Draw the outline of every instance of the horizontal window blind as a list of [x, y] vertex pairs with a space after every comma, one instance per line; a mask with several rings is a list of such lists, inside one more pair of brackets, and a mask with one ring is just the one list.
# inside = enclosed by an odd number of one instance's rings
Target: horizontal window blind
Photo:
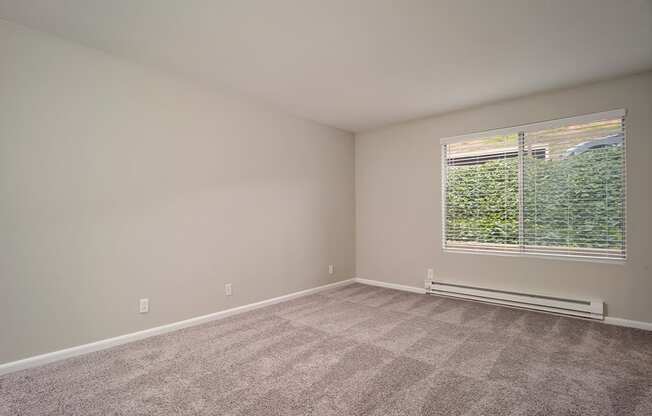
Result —
[[[532, 253], [611, 258], [625, 258], [625, 201], [626, 197], [624, 119], [618, 118], [608, 120], [525, 133], [524, 139], [523, 184], [523, 241], [524, 251]], [[547, 148], [546, 159], [537, 159], [530, 153], [533, 148]]]
[[446, 165], [446, 201], [445, 240], [447, 246], [462, 249], [487, 249], [503, 251], [519, 251], [518, 214], [518, 178], [519, 156], [519, 138], [517, 134], [511, 134], [461, 142], [445, 145]]
[[489, 132], [442, 140], [442, 159], [443, 240], [445, 250], [481, 251], [605, 259], [624, 259], [626, 255], [626, 176], [624, 111], [611, 112], [501, 130], [493, 135]]

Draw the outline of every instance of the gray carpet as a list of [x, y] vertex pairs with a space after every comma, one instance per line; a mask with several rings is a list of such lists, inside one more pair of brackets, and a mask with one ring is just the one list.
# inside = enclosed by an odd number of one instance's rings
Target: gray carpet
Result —
[[0, 378], [0, 415], [485, 415], [652, 415], [652, 333], [544, 314], [354, 284], [214, 322], [6, 376]]

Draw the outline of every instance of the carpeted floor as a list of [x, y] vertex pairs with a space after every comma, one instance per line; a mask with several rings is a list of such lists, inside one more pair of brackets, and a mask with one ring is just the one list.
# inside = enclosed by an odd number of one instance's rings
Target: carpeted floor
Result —
[[34, 369], [0, 377], [0, 415], [465, 415], [652, 415], [652, 333], [579, 320], [362, 285], [353, 284], [240, 315]]

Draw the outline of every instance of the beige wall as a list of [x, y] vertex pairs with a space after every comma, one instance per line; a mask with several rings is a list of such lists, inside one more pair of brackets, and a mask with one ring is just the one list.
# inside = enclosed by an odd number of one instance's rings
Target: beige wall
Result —
[[[174, 80], [157, 72], [0, 21], [0, 363], [160, 325], [352, 277], [354, 273], [354, 140], [351, 134], [287, 116], [225, 95], [208, 94], [205, 89]], [[149, 297], [151, 313], [138, 315], [138, 298]], [[233, 283], [233, 297], [224, 296], [224, 283]], [[336, 275], [328, 275], [328, 265], [335, 264]]]
[[[608, 315], [615, 317], [652, 322], [652, 253], [650, 217], [652, 213], [652, 72], [642, 75], [503, 102], [422, 120], [404, 123], [356, 136], [356, 146], [357, 276], [400, 284], [423, 287], [427, 267], [433, 267], [438, 277], [488, 287], [505, 288], [552, 295], [602, 298], [607, 303]], [[575, 261], [483, 255], [441, 253], [441, 230], [440, 138], [467, 133], [613, 109], [627, 108], [628, 184], [628, 259], [625, 265], [605, 264]]]

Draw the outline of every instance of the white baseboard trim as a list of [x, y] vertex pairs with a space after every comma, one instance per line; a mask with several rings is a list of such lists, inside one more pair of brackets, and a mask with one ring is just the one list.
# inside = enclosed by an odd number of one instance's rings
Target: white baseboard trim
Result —
[[425, 294], [426, 292], [425, 288], [421, 288], [404, 285], [373, 280], [360, 278], [354, 278], [353, 281], [359, 283], [369, 285], [382, 287], [399, 290], [422, 294]]
[[608, 316], [604, 318], [604, 323], [606, 324], [626, 327], [640, 329], [650, 331], [652, 331], [652, 323], [650, 322], [638, 321], [625, 319], [621, 318], [611, 317]]
[[[376, 286], [405, 291], [424, 294], [426, 293], [425, 288], [422, 288], [404, 285], [385, 282], [368, 279], [358, 278], [354, 278], [353, 281], [358, 283]], [[603, 321], [595, 321], [606, 324], [652, 331], [652, 323], [650, 322], [638, 321], [614, 317], [606, 316]]]
[[98, 341], [27, 358], [11, 362], [0, 364], [0, 375], [22, 370], [85, 354], [105, 349], [154, 336], [163, 334], [184, 328], [201, 324], [207, 322], [222, 319], [230, 316], [249, 311], [325, 290], [353, 283], [356, 279], [349, 279], [313, 288], [288, 294], [254, 303], [249, 304], [217, 312], [140, 331]]

